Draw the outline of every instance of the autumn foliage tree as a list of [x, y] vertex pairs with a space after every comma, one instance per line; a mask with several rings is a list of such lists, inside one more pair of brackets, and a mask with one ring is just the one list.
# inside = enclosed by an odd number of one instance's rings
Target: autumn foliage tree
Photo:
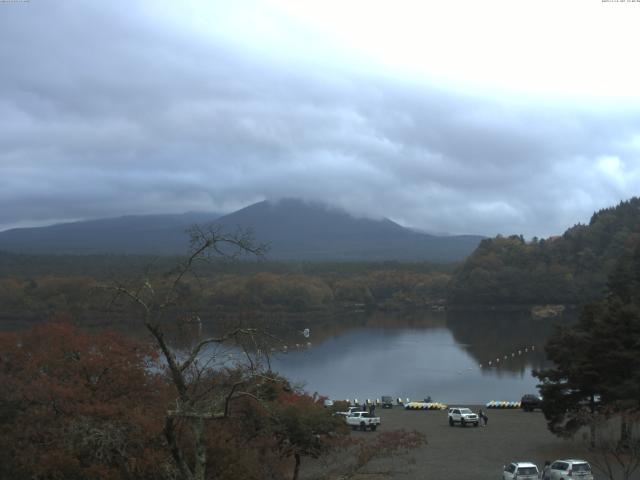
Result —
[[158, 478], [168, 464], [162, 436], [162, 410], [166, 401], [167, 387], [161, 376], [152, 369], [156, 356], [153, 350], [120, 334], [109, 332], [91, 334], [65, 323], [49, 323], [26, 331], [0, 333], [0, 478], [75, 479]]
[[294, 459], [293, 480], [298, 480], [302, 457], [318, 458], [327, 452], [343, 443], [342, 441], [348, 432], [345, 422], [341, 416], [332, 416], [324, 406], [321, 398], [291, 389], [287, 383], [283, 383], [284, 387], [278, 394], [276, 400], [269, 405], [270, 413], [270, 426], [277, 443], [278, 450], [282, 456]]
[[[27, 331], [0, 333], [0, 478], [65, 479], [170, 479], [181, 478], [166, 437], [166, 418], [174, 420], [175, 445], [191, 464], [199, 444], [190, 429], [190, 415], [175, 415], [177, 393], [167, 380], [167, 372], [158, 361], [158, 354], [147, 345], [112, 332], [88, 333], [67, 323], [45, 323]], [[206, 451], [206, 478], [234, 480], [286, 479], [298, 474], [292, 459], [320, 455], [333, 447], [333, 438], [344, 432], [341, 420], [322, 407], [320, 400], [293, 389], [286, 380], [271, 372], [253, 374], [243, 365], [226, 368], [201, 369], [198, 381], [190, 380], [190, 397], [194, 411], [220, 406], [220, 418], [203, 421], [202, 444]], [[230, 395], [234, 390], [245, 393], [237, 397]]]

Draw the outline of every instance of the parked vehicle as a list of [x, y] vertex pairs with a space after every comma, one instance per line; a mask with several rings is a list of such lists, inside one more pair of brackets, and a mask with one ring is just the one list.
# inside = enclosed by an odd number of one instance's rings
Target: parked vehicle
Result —
[[361, 407], [359, 406], [351, 406], [346, 410], [348, 411], [336, 412], [335, 415], [344, 416], [346, 417], [352, 414], [352, 413], [361, 411]]
[[533, 394], [525, 394], [521, 399], [521, 408], [525, 411], [532, 411], [537, 408], [541, 409], [542, 405], [542, 399], [540, 396]]
[[538, 480], [539, 472], [537, 466], [530, 462], [514, 462], [504, 467], [502, 477], [503, 480]]
[[329, 399], [325, 399], [323, 403], [324, 405], [324, 407], [330, 407], [334, 405], [334, 403], [333, 401]]
[[587, 461], [578, 459], [569, 459], [565, 460], [557, 460], [552, 463], [549, 472], [549, 478], [552, 480], [562, 480], [566, 479], [573, 480], [577, 479], [582, 480], [593, 480], [593, 476], [590, 464]]
[[594, 409], [597, 410], [600, 408], [601, 404], [601, 397], [599, 394], [595, 394], [592, 398], [584, 399], [579, 402], [582, 406], [590, 409], [593, 406]]
[[376, 417], [367, 412], [359, 411], [352, 413], [346, 417], [346, 423], [351, 426], [354, 431], [359, 428], [364, 431], [369, 428], [374, 432], [381, 423], [380, 417]]
[[382, 396], [381, 399], [382, 408], [393, 408], [393, 398], [390, 396]]
[[448, 414], [448, 421], [450, 426], [454, 426], [455, 423], [459, 423], [463, 428], [467, 424], [473, 424], [476, 428], [479, 423], [479, 419], [478, 415], [468, 408], [453, 407], [449, 409]]

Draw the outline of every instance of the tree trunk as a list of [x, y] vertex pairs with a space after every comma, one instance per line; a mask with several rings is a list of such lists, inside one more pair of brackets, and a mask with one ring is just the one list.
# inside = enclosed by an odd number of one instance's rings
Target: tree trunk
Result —
[[591, 393], [590, 400], [590, 410], [591, 414], [590, 429], [590, 444], [591, 448], [596, 448], [596, 424], [594, 419], [596, 410], [595, 395]]
[[294, 456], [295, 460], [295, 464], [293, 476], [292, 480], [298, 480], [300, 464], [301, 464], [301, 457], [299, 453], [295, 453]]
[[630, 436], [630, 427], [624, 415], [621, 416], [620, 431], [620, 438], [618, 448], [622, 451], [628, 450], [629, 446]]
[[195, 457], [194, 480], [205, 480], [206, 468], [206, 447], [204, 439], [204, 420], [200, 416], [192, 419], [191, 423], [194, 436], [195, 450]]
[[183, 480], [192, 480], [193, 476], [188, 465], [187, 464], [178, 445], [178, 441], [175, 434], [175, 424], [172, 418], [166, 417], [165, 424], [164, 433], [172, 456]]

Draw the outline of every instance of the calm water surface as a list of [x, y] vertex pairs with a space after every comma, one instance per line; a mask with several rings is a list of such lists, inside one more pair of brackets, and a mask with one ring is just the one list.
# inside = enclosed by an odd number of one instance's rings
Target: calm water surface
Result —
[[[533, 320], [529, 313], [468, 312], [420, 312], [407, 315], [384, 313], [345, 315], [339, 317], [309, 318], [298, 320], [271, 318], [265, 319], [264, 328], [275, 329], [279, 340], [269, 346], [277, 352], [271, 355], [271, 368], [305, 388], [310, 393], [317, 392], [333, 399], [378, 398], [383, 395], [421, 400], [430, 395], [433, 400], [451, 404], [484, 403], [491, 400], [519, 400], [524, 393], [535, 392], [537, 380], [531, 375], [532, 370], [546, 366], [543, 345], [553, 332], [554, 324], [573, 322], [572, 316], [550, 320]], [[148, 339], [148, 334], [140, 325], [134, 330], [130, 324], [125, 331], [141, 339]], [[235, 347], [221, 347], [220, 351], [210, 350], [208, 354], [219, 355], [222, 351], [233, 352]], [[4, 323], [4, 329], [25, 328], [29, 325]], [[205, 335], [214, 334], [216, 326], [212, 324], [205, 326]], [[305, 327], [311, 330], [310, 338], [303, 337]], [[288, 353], [281, 353], [286, 345]]]
[[543, 343], [553, 329], [553, 320], [531, 320], [528, 315], [506, 314], [467, 314], [426, 314], [422, 317], [382, 322], [369, 319], [356, 326], [323, 338], [323, 326], [311, 327], [311, 348], [288, 348], [288, 352], [275, 355], [271, 362], [274, 369], [293, 381], [304, 385], [307, 391], [320, 393], [334, 399], [373, 398], [388, 395], [421, 399], [428, 395], [435, 401], [450, 403], [482, 403], [492, 400], [519, 400], [524, 393], [535, 392], [537, 380], [531, 375], [531, 370], [544, 366]]

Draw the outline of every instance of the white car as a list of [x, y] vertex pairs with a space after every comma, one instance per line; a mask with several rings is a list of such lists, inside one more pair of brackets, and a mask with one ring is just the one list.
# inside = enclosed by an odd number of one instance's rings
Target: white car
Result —
[[536, 465], [530, 462], [514, 462], [503, 468], [502, 480], [538, 480], [539, 471]]
[[369, 427], [374, 432], [381, 423], [380, 417], [375, 417], [368, 412], [364, 411], [360, 411], [358, 412], [354, 412], [346, 417], [346, 423], [350, 426], [355, 430], [359, 428], [364, 431]]
[[561, 480], [568, 479], [573, 480], [577, 479], [582, 480], [593, 480], [593, 476], [590, 465], [587, 461], [578, 459], [569, 459], [565, 460], [557, 460], [552, 463], [548, 471], [548, 478], [551, 480]]
[[460, 425], [464, 427], [467, 424], [473, 424], [476, 428], [479, 423], [479, 417], [469, 408], [454, 407], [449, 409], [448, 414], [448, 421], [450, 426], [452, 426], [456, 423], [460, 423]]
[[346, 411], [340, 412], [336, 412], [335, 415], [347, 417], [348, 416], [355, 412], [361, 411], [361, 407], [357, 406], [352, 406], [347, 408], [349, 409]]

